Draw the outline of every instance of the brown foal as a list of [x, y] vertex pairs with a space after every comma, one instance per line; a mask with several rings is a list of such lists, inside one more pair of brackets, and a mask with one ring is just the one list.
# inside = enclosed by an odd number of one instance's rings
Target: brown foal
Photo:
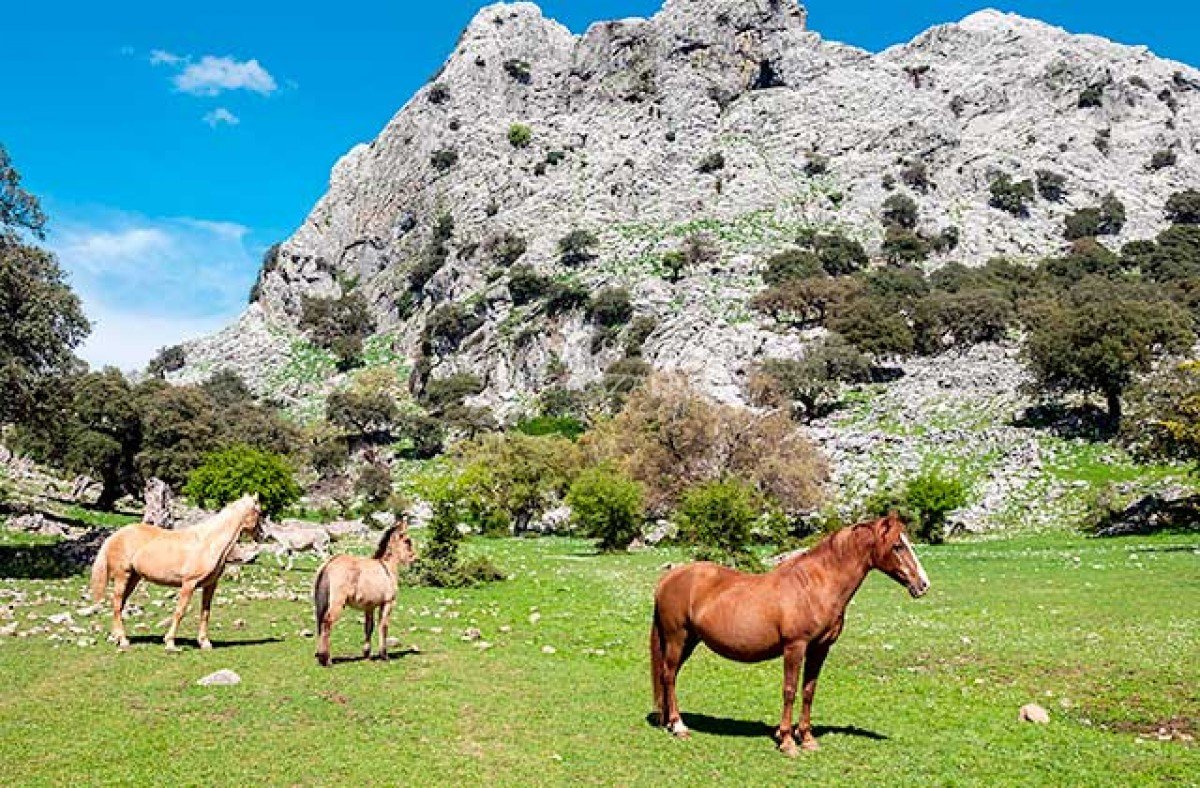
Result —
[[806, 553], [786, 561], [767, 574], [748, 574], [710, 563], [697, 563], [675, 568], [662, 578], [657, 588], [651, 638], [652, 678], [656, 710], [660, 723], [679, 738], [689, 734], [681, 718], [676, 693], [676, 679], [680, 669], [701, 641], [719, 655], [740, 662], [759, 662], [784, 656], [783, 704], [782, 717], [776, 733], [780, 750], [791, 757], [798, 753], [792, 723], [799, 674], [803, 663], [803, 703], [798, 733], [804, 750], [819, 749], [811, 727], [811, 708], [820, 672], [829, 650], [842, 632], [846, 607], [870, 571], [878, 569], [905, 586], [914, 598], [925, 595], [930, 583], [895, 512], [884, 519], [849, 527], [832, 534]]

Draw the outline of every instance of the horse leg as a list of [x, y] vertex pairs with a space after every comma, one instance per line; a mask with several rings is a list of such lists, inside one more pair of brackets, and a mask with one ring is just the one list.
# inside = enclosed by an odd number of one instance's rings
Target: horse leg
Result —
[[364, 635], [363, 658], [368, 659], [370, 658], [372, 643], [371, 644], [375, 623], [374, 619], [376, 607], [366, 607], [364, 611]]
[[389, 659], [387, 642], [388, 636], [389, 621], [393, 605], [392, 603], [387, 603], [380, 609], [379, 624], [380, 629], [378, 653], [379, 659], [385, 661]]
[[668, 730], [678, 738], [687, 738], [691, 733], [682, 721], [676, 693], [676, 679], [683, 665], [693, 652], [699, 641], [697, 637], [683, 628], [676, 633], [667, 633], [665, 640], [663, 672], [663, 685], [666, 702], [666, 717]]
[[112, 629], [112, 638], [117, 642], [119, 650], [127, 650], [130, 645], [123, 623], [123, 610], [129, 598], [137, 587], [140, 577], [136, 573], [127, 570], [124, 574], [114, 573], [114, 582], [112, 596], [112, 612], [113, 616]]
[[175, 645], [175, 638], [179, 623], [186, 611], [196, 587], [195, 583], [185, 583], [180, 587], [176, 608], [173, 615], [171, 624], [164, 638], [164, 644], [167, 651], [177, 651], [181, 650]]
[[320, 665], [328, 667], [331, 663], [330, 650], [330, 641], [332, 628], [340, 616], [344, 603], [343, 599], [335, 595], [330, 600], [329, 606], [319, 625], [318, 647], [316, 656]]
[[808, 649], [804, 666], [804, 678], [801, 719], [799, 726], [799, 733], [801, 737], [801, 746], [804, 750], [813, 751], [818, 750], [820, 746], [812, 732], [811, 725], [811, 709], [820, 672], [830, 648], [830, 645], [813, 644]]
[[799, 675], [807, 644], [803, 642], [797, 642], [786, 645], [784, 652], [783, 706], [780, 724], [776, 734], [781, 752], [790, 757], [798, 755], [798, 749], [793, 736], [792, 720]]
[[212, 644], [208, 637], [208, 627], [212, 603], [215, 594], [216, 584], [215, 582], [202, 588], [201, 610], [198, 637], [198, 641], [199, 645], [202, 650], [208, 650], [212, 649]]

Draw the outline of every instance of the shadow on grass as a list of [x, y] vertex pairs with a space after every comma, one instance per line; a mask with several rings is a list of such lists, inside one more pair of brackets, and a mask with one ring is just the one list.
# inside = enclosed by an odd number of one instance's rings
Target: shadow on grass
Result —
[[[262, 638], [241, 640], [211, 640], [214, 650], [227, 648], [250, 647], [282, 642], [285, 638], [277, 637]], [[162, 645], [163, 639], [161, 635], [133, 635], [128, 637], [131, 645], [151, 644]], [[199, 642], [193, 638], [176, 638], [176, 646], [199, 650]]]
[[[777, 727], [760, 721], [740, 720], [693, 713], [682, 713], [684, 724], [693, 731], [718, 736], [745, 738], [774, 738]], [[855, 726], [843, 726], [813, 725], [814, 737], [821, 738], [828, 734], [858, 737], [878, 741], [888, 740], [889, 736]], [[646, 720], [651, 726], [658, 727], [657, 716], [652, 713], [647, 715]]]
[[62, 579], [78, 575], [81, 571], [80, 565], [65, 559], [59, 542], [33, 545], [10, 545], [0, 546], [0, 578], [17, 579]]
[[[331, 659], [332, 664], [336, 665], [356, 663], [372, 661], [377, 662], [385, 662], [381, 660], [377, 656], [365, 657], [360, 654], [356, 656], [333, 656]], [[392, 660], [420, 653], [417, 649], [410, 649], [388, 650], [388, 660]]]

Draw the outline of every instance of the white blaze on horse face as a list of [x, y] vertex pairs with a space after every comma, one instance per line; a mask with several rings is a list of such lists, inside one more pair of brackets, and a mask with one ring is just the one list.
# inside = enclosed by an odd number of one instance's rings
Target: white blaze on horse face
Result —
[[928, 588], [930, 584], [928, 577], [916, 553], [908, 539], [907, 535], [902, 534], [901, 537], [902, 542], [912, 557], [917, 569], [920, 582], [922, 583], [923, 587]]

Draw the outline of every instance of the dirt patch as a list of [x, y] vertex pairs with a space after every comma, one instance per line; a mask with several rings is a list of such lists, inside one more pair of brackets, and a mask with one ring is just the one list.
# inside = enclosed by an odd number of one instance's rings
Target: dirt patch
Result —
[[1141, 738], [1153, 739], [1161, 741], [1175, 741], [1191, 744], [1195, 743], [1197, 733], [1198, 719], [1190, 717], [1180, 716], [1163, 720], [1148, 722], [1124, 721], [1110, 723], [1103, 726], [1112, 731], [1120, 733], [1132, 733]]

